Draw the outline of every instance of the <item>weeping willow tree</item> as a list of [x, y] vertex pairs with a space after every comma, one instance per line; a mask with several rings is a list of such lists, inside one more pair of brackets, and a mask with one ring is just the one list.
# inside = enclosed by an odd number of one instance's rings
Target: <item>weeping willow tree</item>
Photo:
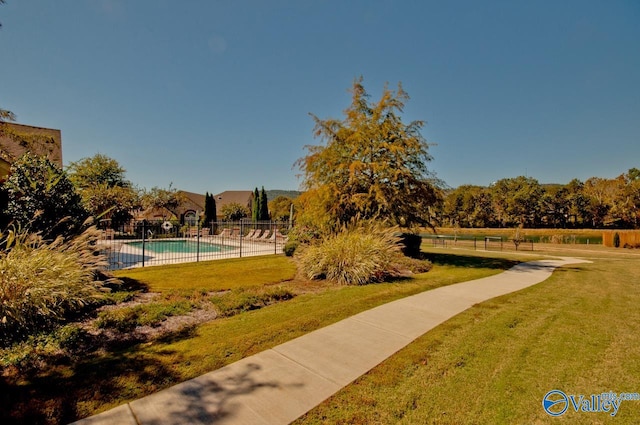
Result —
[[307, 192], [305, 198], [307, 205], [314, 205], [314, 211], [307, 211], [303, 214], [334, 226], [358, 220], [374, 220], [402, 226], [431, 225], [431, 207], [439, 200], [441, 183], [425, 165], [432, 159], [428, 151], [429, 145], [420, 132], [425, 123], [420, 120], [405, 124], [401, 118], [404, 106], [409, 97], [400, 83], [394, 92], [385, 85], [379, 102], [370, 102], [361, 77], [355, 80], [351, 89], [352, 97], [351, 105], [345, 110], [343, 119], [321, 119], [311, 113], [315, 123], [314, 136], [324, 143], [305, 146], [309, 154], [295, 162], [302, 172], [304, 186]]

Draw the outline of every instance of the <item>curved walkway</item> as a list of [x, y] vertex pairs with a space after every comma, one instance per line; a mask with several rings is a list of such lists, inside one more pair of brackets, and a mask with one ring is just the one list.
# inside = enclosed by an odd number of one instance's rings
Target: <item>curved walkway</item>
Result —
[[95, 416], [73, 423], [80, 425], [112, 424], [125, 425], [203, 424], [287, 424], [299, 417], [431, 329], [477, 303], [531, 286], [547, 279], [556, 267], [588, 261], [572, 258], [557, 260], [534, 261], [520, 264], [498, 275], [438, 288], [392, 302], [358, 314], [222, 368]]

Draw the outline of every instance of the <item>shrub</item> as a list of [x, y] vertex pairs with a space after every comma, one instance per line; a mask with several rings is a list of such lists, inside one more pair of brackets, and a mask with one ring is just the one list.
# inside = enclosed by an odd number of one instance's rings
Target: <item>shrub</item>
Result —
[[58, 345], [63, 349], [75, 351], [84, 344], [86, 343], [89, 338], [89, 333], [84, 329], [76, 325], [67, 325], [60, 328], [55, 332], [54, 337], [57, 341]]
[[293, 256], [298, 246], [299, 245], [297, 241], [293, 240], [288, 240], [290, 241], [287, 241], [283, 249], [284, 252], [286, 256], [291, 257]]
[[288, 240], [285, 245], [283, 250], [286, 256], [293, 256], [299, 246], [303, 245], [307, 245], [311, 243], [320, 239], [320, 234], [317, 229], [314, 229], [307, 226], [297, 226], [288, 232]]
[[105, 264], [105, 257], [96, 252], [95, 241], [99, 232], [92, 227], [73, 239], [65, 241], [61, 236], [49, 244], [38, 235], [19, 230], [11, 230], [1, 241], [4, 248], [0, 255], [0, 334], [5, 342], [22, 339], [35, 330], [50, 328], [69, 315], [102, 298], [104, 282], [97, 279], [97, 275]]
[[419, 234], [415, 233], [403, 233], [400, 238], [401, 248], [402, 252], [405, 256], [415, 258], [419, 258], [421, 254], [421, 250], [422, 238]]
[[67, 325], [57, 329], [49, 334], [43, 334], [33, 335], [20, 342], [5, 348], [0, 348], [0, 367], [13, 367], [18, 369], [22, 373], [28, 373], [34, 371], [41, 371], [54, 361], [59, 361], [64, 358], [69, 356], [92, 343], [92, 337], [86, 330], [76, 325]]
[[382, 231], [365, 227], [360, 227], [352, 230], [344, 230], [339, 234], [327, 238], [318, 244], [309, 246], [302, 254], [300, 259], [301, 269], [306, 276], [311, 279], [325, 279], [346, 285], [350, 284], [361, 285], [373, 282], [379, 282], [391, 276], [397, 275], [399, 271], [395, 260], [399, 254], [398, 238], [394, 237], [391, 230]]

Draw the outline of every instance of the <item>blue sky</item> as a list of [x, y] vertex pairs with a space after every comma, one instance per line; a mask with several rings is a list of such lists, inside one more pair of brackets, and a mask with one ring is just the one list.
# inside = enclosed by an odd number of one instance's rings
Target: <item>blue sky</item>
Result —
[[127, 171], [127, 177], [140, 187], [175, 187], [196, 192], [253, 189], [298, 189], [300, 182], [292, 163], [305, 154], [303, 145], [320, 143], [312, 137], [313, 122], [309, 114], [340, 119], [351, 98], [347, 91], [356, 77], [363, 75], [365, 87], [376, 101], [386, 81], [393, 87], [400, 81], [411, 97], [405, 108], [404, 120], [426, 119], [423, 134], [432, 145], [430, 168], [451, 187], [467, 184], [487, 185], [500, 178], [528, 175], [544, 183], [616, 176], [640, 164], [640, 4], [637, 0], [463, 1], [299, 0], [295, 1], [131, 0], [8, 0], [0, 8], [0, 107], [14, 111], [20, 123], [62, 129], [64, 164], [99, 153], [115, 158]]

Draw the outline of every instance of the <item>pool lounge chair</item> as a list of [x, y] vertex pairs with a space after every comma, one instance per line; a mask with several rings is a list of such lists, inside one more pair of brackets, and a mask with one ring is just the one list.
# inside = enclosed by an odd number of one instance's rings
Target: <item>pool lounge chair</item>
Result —
[[258, 241], [267, 241], [270, 235], [270, 231], [271, 230], [267, 229], [263, 231], [265, 232], [259, 237], [255, 239]]
[[268, 241], [273, 243], [277, 241], [278, 242], [285, 242], [289, 239], [286, 236], [280, 233], [279, 229], [276, 228], [272, 235], [268, 240]]
[[227, 228], [225, 229], [223, 229], [221, 233], [218, 235], [216, 235], [223, 238], [226, 237], [228, 238], [232, 236], [231, 234], [231, 230]]
[[251, 229], [247, 235], [242, 238], [247, 239], [249, 240], [253, 238], [255, 234], [258, 230], [259, 229]]

